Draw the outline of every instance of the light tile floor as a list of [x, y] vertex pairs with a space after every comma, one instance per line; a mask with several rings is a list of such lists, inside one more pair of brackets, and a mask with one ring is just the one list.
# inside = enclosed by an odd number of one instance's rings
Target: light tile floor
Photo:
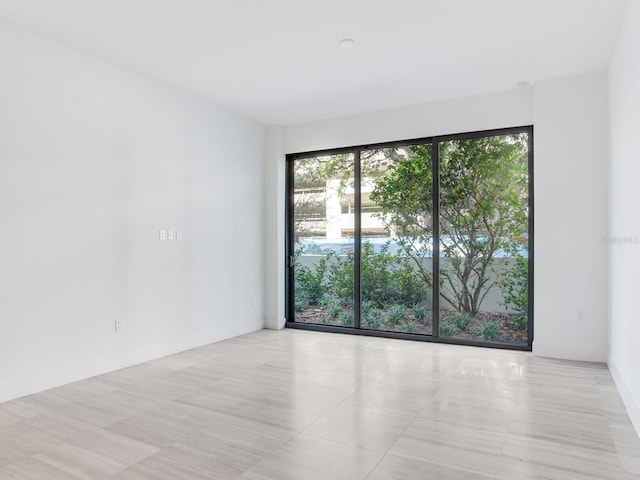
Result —
[[41, 480], [75, 479], [164, 480], [201, 479], [286, 480], [399, 479], [476, 480], [579, 479], [622, 480], [640, 479], [640, 443], [605, 365], [539, 359], [527, 353], [294, 330], [275, 332], [266, 330], [189, 351], [12, 401], [0, 405], [0, 479]]

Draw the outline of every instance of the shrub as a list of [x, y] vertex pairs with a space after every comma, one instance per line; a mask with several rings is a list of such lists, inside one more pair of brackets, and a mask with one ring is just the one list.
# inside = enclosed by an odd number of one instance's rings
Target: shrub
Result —
[[[361, 262], [362, 312], [375, 307], [379, 308], [389, 304], [400, 304], [407, 306], [418, 304], [426, 299], [426, 291], [423, 281], [418, 278], [407, 257], [389, 253], [389, 242], [385, 243], [377, 254], [374, 250], [374, 246], [368, 242], [362, 243]], [[342, 256], [332, 252], [319, 260], [315, 266], [308, 267], [299, 263], [294, 264], [296, 299], [305, 305], [321, 305], [328, 309], [335, 318], [335, 302], [331, 304], [324, 303], [327, 296], [334, 297], [346, 308], [353, 308], [354, 290], [354, 255], [352, 251]]]
[[342, 310], [340, 300], [334, 297], [330, 296], [325, 296], [322, 300], [322, 305], [330, 314], [332, 318], [338, 318], [338, 317]]
[[[328, 266], [334, 256], [332, 253], [321, 259], [313, 269], [296, 262], [294, 268], [295, 287], [296, 297], [310, 305], [318, 305], [322, 299], [326, 289], [325, 282], [325, 278]], [[300, 254], [296, 252], [296, 257]]]
[[[362, 300], [373, 306], [381, 307], [390, 303], [401, 303], [408, 306], [426, 299], [426, 293], [423, 283], [417, 278], [411, 265], [406, 257], [395, 255], [389, 253], [389, 242], [385, 243], [377, 254], [372, 244], [365, 241], [362, 245], [361, 258], [361, 272]], [[353, 301], [354, 274], [353, 270], [354, 258], [353, 251], [344, 256], [331, 255], [324, 264], [326, 275], [325, 288], [335, 294], [344, 302]]]
[[394, 256], [388, 253], [388, 243], [382, 246], [380, 252], [376, 255], [373, 245], [367, 241], [362, 244], [361, 258], [362, 262], [361, 274], [362, 276], [362, 290], [363, 300], [374, 303], [379, 307], [388, 302], [393, 302], [397, 301], [397, 290], [394, 285], [393, 272], [393, 268], [395, 261]]
[[377, 309], [372, 309], [363, 314], [364, 321], [366, 325], [369, 329], [373, 329], [376, 330], [380, 328], [381, 320], [381, 311]]
[[525, 311], [525, 313], [520, 313], [516, 315], [513, 319], [513, 323], [516, 328], [516, 329], [521, 330], [527, 330], [526, 329], [528, 325], [528, 315]]
[[458, 330], [462, 331], [466, 331], [472, 319], [472, 317], [468, 315], [464, 314], [458, 314], [453, 317], [453, 320]]
[[405, 331], [408, 333], [414, 333], [416, 327], [417, 326], [413, 323], [410, 322], [405, 324]]
[[351, 312], [344, 312], [340, 317], [340, 321], [342, 325], [342, 326], [349, 327], [353, 326], [353, 313]]
[[452, 336], [455, 332], [455, 326], [451, 323], [448, 321], [442, 321], [439, 326], [439, 330], [440, 336]]
[[504, 249], [507, 254], [510, 254], [513, 261], [502, 277], [497, 283], [501, 291], [503, 299], [502, 304], [507, 308], [511, 307], [516, 313], [513, 322], [517, 329], [525, 330], [528, 324], [528, 258], [522, 255], [521, 251], [526, 245], [526, 239], [521, 239], [510, 242]]
[[406, 305], [413, 305], [422, 301], [426, 298], [426, 291], [424, 283], [418, 279], [412, 267], [408, 262], [406, 257], [397, 256], [396, 260], [399, 266], [393, 273], [394, 282], [394, 287], [398, 289], [398, 301]]
[[483, 340], [487, 341], [491, 341], [495, 339], [500, 329], [500, 323], [496, 321], [490, 320], [492, 321], [485, 321], [481, 326], [481, 333]]
[[416, 321], [423, 324], [425, 323], [427, 317], [428, 307], [425, 305], [421, 305], [417, 304], [413, 307], [413, 311]]
[[361, 307], [361, 315], [363, 318], [367, 317], [370, 312], [374, 309], [374, 305], [373, 302], [366, 300], [362, 302]]
[[387, 318], [390, 324], [394, 325], [398, 325], [405, 315], [406, 311], [406, 306], [399, 304], [393, 304], [388, 307], [386, 312], [387, 314]]
[[351, 252], [345, 256], [340, 256], [330, 253], [331, 261], [327, 268], [327, 291], [339, 298], [345, 305], [349, 302], [353, 302], [354, 294], [354, 260], [353, 253]]

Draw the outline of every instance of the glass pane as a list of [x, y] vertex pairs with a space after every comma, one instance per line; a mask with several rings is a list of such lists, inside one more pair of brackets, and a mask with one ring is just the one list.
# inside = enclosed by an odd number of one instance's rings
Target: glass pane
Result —
[[296, 159], [293, 168], [293, 220], [295, 265], [294, 272], [294, 300], [295, 322], [353, 327], [354, 323], [354, 160], [353, 154], [345, 154]]
[[361, 328], [368, 329], [431, 335], [432, 329], [432, 304], [431, 300], [432, 270], [432, 171], [431, 145], [422, 145], [397, 148], [380, 149], [361, 152], [361, 169], [362, 281]]
[[440, 148], [440, 240], [441, 250], [440, 273], [440, 336], [479, 341], [527, 345], [528, 280], [528, 137], [526, 133], [513, 134], [442, 142]]

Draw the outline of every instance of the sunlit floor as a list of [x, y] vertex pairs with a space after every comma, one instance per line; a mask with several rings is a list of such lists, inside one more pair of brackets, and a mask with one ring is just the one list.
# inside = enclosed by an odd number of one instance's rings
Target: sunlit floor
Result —
[[526, 353], [294, 330], [275, 332], [266, 330], [168, 357], [0, 405], [0, 479], [69, 479], [252, 479], [256, 480], [427, 479], [603, 479], [620, 480], [640, 478], [640, 445], [606, 366], [542, 359]]

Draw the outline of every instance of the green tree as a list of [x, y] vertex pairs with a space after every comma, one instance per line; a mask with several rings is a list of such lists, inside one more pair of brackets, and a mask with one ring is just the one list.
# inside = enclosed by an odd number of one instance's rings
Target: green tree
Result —
[[[355, 171], [353, 154], [334, 154], [299, 158], [295, 160], [293, 171], [293, 216], [295, 243], [300, 237], [311, 236], [325, 236], [326, 222], [326, 207], [328, 198], [327, 189], [327, 181], [339, 181], [338, 191], [341, 197], [345, 190], [353, 186]], [[361, 152], [360, 157], [362, 171], [366, 171], [369, 179], [375, 179], [384, 173], [387, 164], [395, 158], [393, 149], [384, 149], [386, 155], [381, 157], [380, 150], [366, 150]]]
[[[528, 183], [526, 134], [507, 135], [448, 141], [440, 143], [440, 244], [443, 257], [440, 273], [440, 293], [442, 298], [463, 313], [476, 315], [484, 299], [495, 283], [491, 278], [490, 263], [508, 239], [525, 234], [527, 227], [527, 187]], [[431, 146], [413, 146], [408, 148], [408, 155], [390, 165], [385, 175], [379, 178], [371, 197], [382, 209], [380, 216], [390, 230], [396, 234], [405, 252], [415, 263], [417, 275], [431, 288], [433, 280], [424, 258], [431, 257], [433, 205]]]
[[325, 236], [326, 230], [326, 209], [329, 196], [327, 192], [327, 181], [339, 181], [339, 190], [342, 194], [347, 186], [353, 187], [354, 168], [352, 155], [344, 154], [339, 154], [295, 159], [293, 173], [293, 215], [295, 243], [302, 237], [309, 236]]

